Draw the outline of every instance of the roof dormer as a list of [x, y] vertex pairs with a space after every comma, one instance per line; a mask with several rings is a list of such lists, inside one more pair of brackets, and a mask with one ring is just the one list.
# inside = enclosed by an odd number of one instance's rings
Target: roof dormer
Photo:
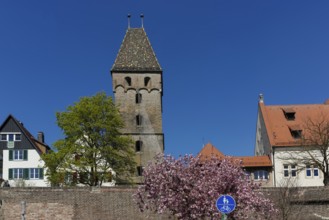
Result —
[[292, 108], [284, 108], [282, 109], [286, 119], [290, 121], [295, 120], [295, 113], [296, 113], [294, 109]]
[[294, 139], [300, 139], [302, 136], [302, 130], [300, 126], [298, 125], [290, 125], [289, 128], [291, 134]]

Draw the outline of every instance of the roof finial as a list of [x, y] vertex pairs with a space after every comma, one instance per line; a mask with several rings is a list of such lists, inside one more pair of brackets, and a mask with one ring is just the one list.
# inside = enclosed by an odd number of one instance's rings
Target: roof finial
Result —
[[131, 15], [129, 14], [127, 15], [128, 19], [128, 30], [130, 27], [130, 21]]
[[262, 93], [260, 93], [259, 96], [259, 102], [262, 103], [264, 102], [264, 97]]
[[141, 19], [141, 24], [142, 28], [144, 28], [144, 24], [143, 26], [144, 20], [143, 22], [144, 18], [144, 14], [143, 13], [140, 15]]

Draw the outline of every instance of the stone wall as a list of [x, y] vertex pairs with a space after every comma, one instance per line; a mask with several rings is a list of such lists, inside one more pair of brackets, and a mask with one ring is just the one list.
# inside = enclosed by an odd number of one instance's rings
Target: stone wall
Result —
[[[7, 219], [11, 220], [16, 219], [22, 219], [22, 211], [25, 210], [25, 215], [26, 219], [51, 220], [61, 219], [70, 220], [102, 220], [107, 219], [111, 220], [130, 219], [146, 219], [147, 215], [151, 219], [171, 219], [167, 216], [158, 215], [147, 213], [140, 213], [132, 198], [132, 194], [135, 192], [136, 188], [126, 187], [107, 188], [103, 187], [101, 188], [0, 188], [0, 195], [1, 204], [0, 215], [0, 220]], [[289, 200], [285, 207], [290, 207], [292, 211], [289, 215], [289, 219], [329, 219], [329, 187], [309, 187], [305, 188], [294, 188], [289, 195]], [[265, 188], [261, 190], [265, 193], [264, 194], [275, 199], [285, 194], [277, 188]], [[283, 219], [278, 216], [271, 219]]]
[[[16, 219], [21, 219], [21, 214], [23, 209], [22, 202], [25, 202], [26, 219], [51, 220], [98, 220], [111, 219], [115, 220], [126, 219], [145, 219], [148, 214], [140, 213], [132, 198], [132, 195], [136, 189], [134, 188], [0, 188], [1, 212], [1, 219], [11, 220]], [[150, 215], [151, 219], [163, 219], [154, 216]]]
[[282, 217], [282, 213], [285, 212], [286, 219], [299, 220], [308, 220], [325, 219], [329, 220], [329, 186], [325, 187], [307, 187], [289, 188], [285, 187], [279, 188], [263, 188], [262, 191], [267, 197], [271, 198], [274, 203], [275, 203], [278, 210], [278, 215], [275, 219], [285, 219]]

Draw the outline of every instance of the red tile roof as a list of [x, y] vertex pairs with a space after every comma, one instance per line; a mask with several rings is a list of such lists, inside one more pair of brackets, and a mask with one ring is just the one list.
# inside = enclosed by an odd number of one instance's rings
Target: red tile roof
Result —
[[[270, 156], [245, 156], [243, 157], [233, 157], [232, 156], [233, 160], [238, 160], [242, 161], [242, 167], [272, 167], [272, 163], [269, 157]], [[214, 146], [210, 143], [207, 143], [199, 153], [198, 156], [199, 156], [203, 159], [210, 158], [214, 156], [220, 158], [222, 158], [226, 156], [221, 152]]]
[[[313, 121], [320, 117], [326, 116], [329, 120], [329, 102], [324, 104], [318, 104], [296, 105], [277, 105], [267, 106], [261, 101], [259, 104], [259, 111], [264, 120], [265, 125], [270, 142], [271, 146], [297, 146], [301, 144], [301, 139], [296, 139], [291, 135], [291, 130], [302, 130], [303, 135], [307, 135], [305, 128], [307, 120], [311, 120]], [[288, 120], [285, 115], [285, 111], [287, 113], [295, 113], [295, 118], [292, 120]]]
[[199, 153], [198, 155], [203, 158], [219, 157], [220, 158], [224, 157], [225, 155], [218, 150], [217, 148], [210, 143], [207, 143], [202, 149]]
[[270, 157], [265, 155], [263, 156], [251, 156], [237, 157], [233, 157], [242, 161], [242, 167], [272, 167], [272, 163]]

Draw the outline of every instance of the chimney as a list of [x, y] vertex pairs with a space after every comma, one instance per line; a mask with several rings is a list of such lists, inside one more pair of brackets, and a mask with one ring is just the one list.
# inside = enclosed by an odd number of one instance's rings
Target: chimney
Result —
[[44, 143], [44, 133], [42, 132], [38, 132], [37, 140], [42, 143]]

